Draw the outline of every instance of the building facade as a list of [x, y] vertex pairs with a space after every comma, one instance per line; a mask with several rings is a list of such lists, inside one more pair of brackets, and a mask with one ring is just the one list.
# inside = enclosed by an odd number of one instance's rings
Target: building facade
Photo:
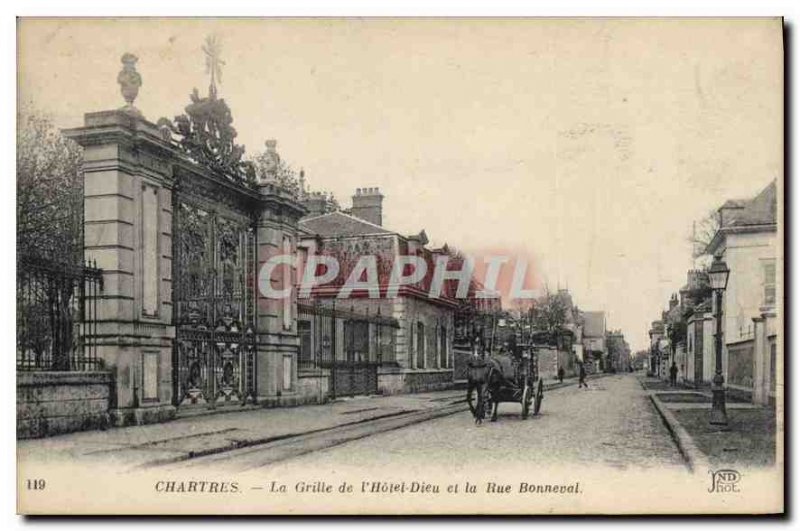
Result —
[[[328, 301], [329, 305], [338, 304], [339, 308], [361, 315], [392, 319], [393, 326], [384, 328], [386, 346], [382, 350], [380, 363], [375, 366], [375, 385], [357, 391], [387, 394], [436, 390], [452, 387], [453, 382], [455, 314], [459, 304], [456, 299], [445, 292], [442, 297], [430, 298], [429, 291], [434, 263], [437, 257], [446, 255], [447, 250], [427, 248], [428, 241], [424, 231], [407, 237], [381, 226], [383, 196], [377, 188], [366, 188], [355, 191], [351, 213], [339, 211], [309, 216], [299, 222], [302, 235], [300, 245], [302, 254], [308, 257], [319, 255], [336, 258], [341, 267], [337, 278], [312, 292], [309, 302], [315, 300]], [[372, 297], [365, 291], [354, 290], [345, 300], [336, 300], [341, 288], [363, 256], [376, 257], [380, 297]], [[395, 296], [388, 293], [391, 271], [396, 260], [404, 255], [422, 257], [429, 265], [425, 278], [413, 285], [399, 286]], [[315, 330], [313, 317], [309, 314], [301, 326]]]
[[583, 320], [582, 333], [583, 359], [584, 363], [588, 363], [591, 371], [600, 372], [610, 370], [607, 358], [606, 335], [606, 324], [605, 313], [602, 311], [583, 311], [582, 316]]
[[743, 201], [727, 201], [718, 211], [719, 228], [707, 249], [707, 253], [720, 256], [730, 269], [728, 284], [723, 296], [723, 371], [726, 376], [726, 386], [732, 391], [751, 397], [756, 404], [774, 403], [776, 386], [781, 376], [778, 365], [782, 359], [778, 352], [781, 347], [777, 326], [777, 316], [782, 304], [780, 279], [783, 269], [783, 258], [779, 254], [777, 226], [777, 183], [773, 181], [754, 197]]

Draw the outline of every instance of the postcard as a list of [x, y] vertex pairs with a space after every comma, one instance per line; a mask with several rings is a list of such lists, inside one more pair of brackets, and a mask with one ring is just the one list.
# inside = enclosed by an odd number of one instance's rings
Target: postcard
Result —
[[18, 19], [16, 343], [18, 510], [21, 514], [486, 515], [780, 514], [784, 512], [784, 26], [778, 18], [26, 18]]

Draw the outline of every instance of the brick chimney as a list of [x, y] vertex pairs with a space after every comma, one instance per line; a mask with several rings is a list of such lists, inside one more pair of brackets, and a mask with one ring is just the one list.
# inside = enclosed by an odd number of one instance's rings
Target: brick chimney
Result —
[[352, 198], [352, 206], [351, 213], [352, 215], [379, 226], [382, 226], [382, 202], [384, 197], [376, 186], [369, 188], [358, 188]]

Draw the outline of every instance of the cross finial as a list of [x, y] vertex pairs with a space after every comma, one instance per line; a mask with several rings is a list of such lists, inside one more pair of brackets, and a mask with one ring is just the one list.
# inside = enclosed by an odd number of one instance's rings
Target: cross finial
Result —
[[208, 35], [202, 48], [206, 56], [206, 72], [211, 75], [209, 90], [209, 94], [212, 98], [216, 96], [216, 81], [222, 82], [222, 67], [226, 64], [221, 59], [221, 55], [222, 47], [221, 42], [216, 35]]

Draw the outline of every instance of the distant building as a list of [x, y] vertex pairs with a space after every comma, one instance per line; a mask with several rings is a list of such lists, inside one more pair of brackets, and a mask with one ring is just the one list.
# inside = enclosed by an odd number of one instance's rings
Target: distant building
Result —
[[583, 356], [584, 362], [591, 362], [597, 372], [608, 370], [606, 359], [606, 324], [605, 313], [602, 311], [582, 311], [583, 323], [582, 334]]
[[582, 312], [575, 305], [571, 294], [568, 289], [563, 288], [558, 290], [558, 295], [562, 300], [568, 310], [564, 327], [569, 334], [570, 339], [567, 343], [563, 345], [559, 352], [558, 366], [562, 367], [567, 377], [577, 375], [577, 361], [583, 359], [583, 333], [584, 321]]
[[650, 365], [649, 370], [650, 374], [660, 377], [666, 377], [662, 367], [663, 363], [662, 359], [665, 353], [661, 351], [665, 335], [664, 324], [661, 320], [651, 322], [651, 327], [648, 333], [650, 340]]
[[627, 372], [631, 366], [631, 351], [623, 333], [619, 330], [616, 330], [607, 332], [606, 337], [607, 358], [609, 366], [616, 372]]

